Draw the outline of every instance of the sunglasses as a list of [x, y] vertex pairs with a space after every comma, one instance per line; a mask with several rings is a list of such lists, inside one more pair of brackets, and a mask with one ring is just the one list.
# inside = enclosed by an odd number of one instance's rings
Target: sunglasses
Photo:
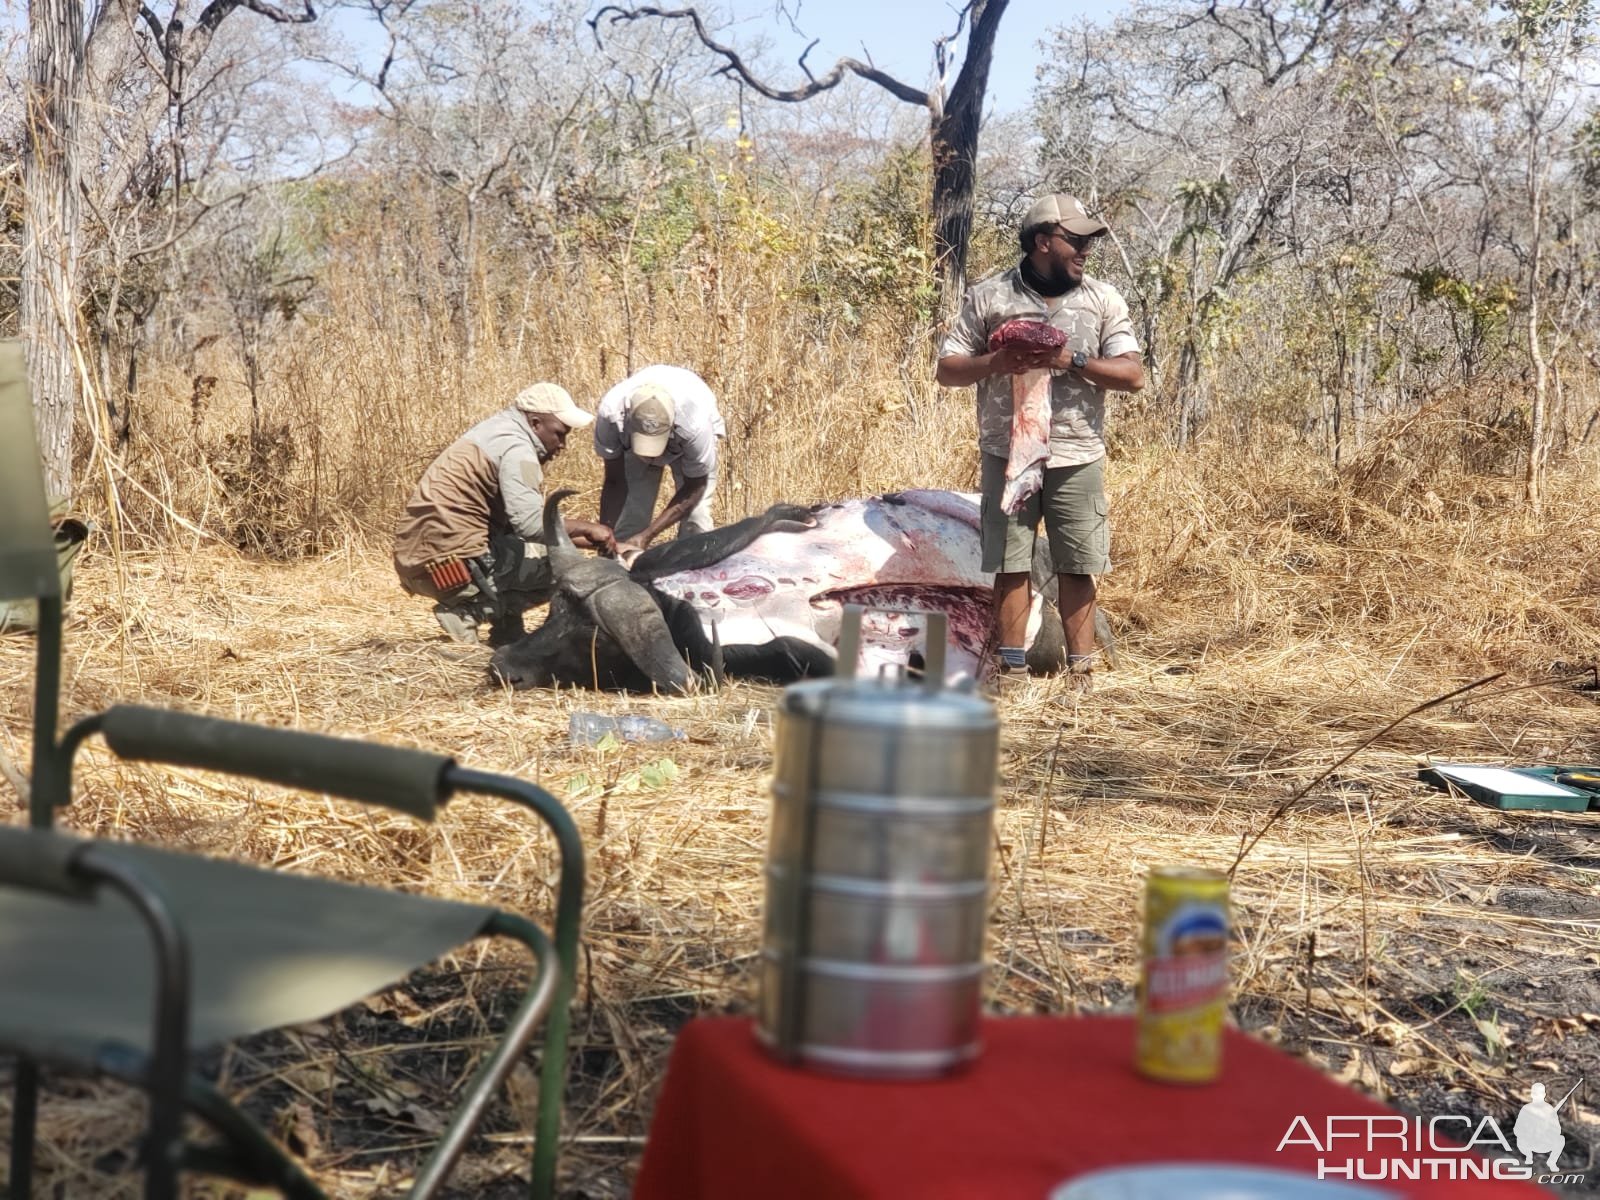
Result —
[[1051, 232], [1051, 237], [1061, 239], [1080, 252], [1090, 250], [1097, 235], [1076, 235], [1058, 229]]

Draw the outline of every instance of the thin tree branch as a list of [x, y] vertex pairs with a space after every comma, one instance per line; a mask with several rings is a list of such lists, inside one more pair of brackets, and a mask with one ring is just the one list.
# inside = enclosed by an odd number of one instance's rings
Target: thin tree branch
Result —
[[144, 20], [151, 30], [158, 45], [164, 44], [165, 31], [161, 22], [150, 8], [143, 4], [139, 4], [139, 15]]
[[949, 108], [957, 109], [970, 105], [981, 104], [986, 91], [994, 41], [1009, 0], [977, 0], [971, 5], [973, 22], [966, 53], [955, 82], [948, 94]]
[[973, 8], [975, 0], [969, 0], [958, 11], [956, 28], [949, 34], [941, 36], [934, 41], [936, 72], [941, 90], [945, 84], [949, 62], [949, 48], [960, 36], [965, 27], [966, 21]]
[[242, 7], [278, 23], [308, 23], [316, 20], [317, 14], [311, 0], [301, 0], [302, 7], [299, 12], [291, 12], [266, 0], [213, 0], [202, 12], [196, 27], [213, 34], [224, 19], [236, 8]]
[[792, 11], [789, 3], [784, 0], [778, 0], [776, 7], [776, 12], [787, 24], [792, 32], [798, 36], [805, 36], [798, 24], [803, 0], [794, 0]]
[[[720, 73], [735, 76], [744, 84], [768, 99], [788, 103], [804, 101], [838, 85], [848, 72], [880, 86], [904, 102], [932, 108], [936, 99], [927, 91], [910, 86], [872, 65], [853, 58], [840, 58], [824, 76], [817, 77], [806, 71], [809, 81], [806, 85], [791, 89], [779, 88], [756, 77], [737, 50], [719, 42], [711, 35], [697, 9], [665, 9], [654, 6], [626, 8], [616, 5], [604, 5], [588, 22], [599, 44], [601, 40], [599, 25], [603, 18], [613, 25], [649, 17], [690, 22], [703, 46], [725, 59]], [[214, 5], [231, 1], [213, 0]]]
[[820, 38], [813, 38], [799, 56], [798, 64], [811, 82], [816, 83], [816, 78], [807, 64], [806, 60], [811, 50], [820, 43]]
[[1276, 822], [1317, 786], [1354, 757], [1411, 717], [1501, 678], [1506, 672], [1496, 672], [1412, 707], [1386, 724], [1277, 806], [1258, 830], [1244, 842], [1227, 874], [1231, 878], [1242, 861]]

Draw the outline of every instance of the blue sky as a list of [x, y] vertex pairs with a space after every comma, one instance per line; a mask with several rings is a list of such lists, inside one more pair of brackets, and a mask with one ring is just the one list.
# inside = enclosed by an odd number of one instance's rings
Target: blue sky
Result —
[[[811, 38], [821, 39], [806, 61], [813, 71], [821, 74], [840, 56], [865, 57], [909, 85], [923, 87], [931, 81], [933, 40], [955, 29], [957, 6], [949, 0], [781, 0], [805, 36], [796, 35], [778, 11], [780, 0], [713, 0], [702, 5], [707, 14], [728, 17], [730, 24], [715, 26], [715, 37], [747, 53], [764, 44], [768, 52], [770, 82], [791, 87], [804, 81], [795, 61]], [[1042, 53], [1039, 44], [1050, 29], [1074, 24], [1085, 18], [1103, 23], [1127, 6], [1126, 0], [1012, 0], [1002, 18], [991, 69], [988, 92], [990, 111], [1008, 114], [1028, 107]], [[335, 6], [324, 11], [322, 23], [337, 28], [359, 48], [364, 57], [382, 58], [382, 41], [372, 20]], [[587, 11], [598, 9], [601, 0], [593, 0]], [[965, 53], [964, 37], [957, 53]], [[0, 0], [0, 7], [14, 1]]]
[[[955, 7], [944, 0], [787, 0], [791, 12], [798, 7], [797, 25], [809, 36], [822, 39], [806, 62], [819, 73], [843, 54], [863, 59], [862, 46], [871, 52], [873, 62], [909, 84], [923, 86], [930, 80], [933, 40], [955, 27]], [[1000, 24], [988, 90], [997, 112], [1009, 112], [1025, 108], [1030, 98], [1041, 53], [1037, 44], [1049, 28], [1073, 24], [1084, 17], [1105, 21], [1125, 6], [1122, 0], [1012, 0]], [[742, 47], [768, 38], [778, 62], [793, 64], [808, 39], [795, 36], [775, 13], [775, 0], [725, 0], [724, 9], [736, 19], [730, 31]]]

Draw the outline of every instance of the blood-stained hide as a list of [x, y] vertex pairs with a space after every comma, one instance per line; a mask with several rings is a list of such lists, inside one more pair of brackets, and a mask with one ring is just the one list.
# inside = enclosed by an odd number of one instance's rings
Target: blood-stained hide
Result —
[[[952, 675], [977, 675], [991, 627], [993, 576], [982, 571], [979, 538], [979, 498], [972, 494], [930, 490], [913, 490], [812, 508], [813, 528], [766, 532], [743, 548], [705, 566], [654, 576], [654, 587], [695, 607], [708, 631], [715, 625], [722, 645], [761, 643], [775, 637], [797, 638], [821, 646], [836, 646], [844, 604], [856, 603], [903, 609], [936, 609], [948, 614], [950, 635], [948, 666]], [[862, 629], [865, 671], [906, 664], [920, 642], [922, 621], [900, 615], [868, 612]]]

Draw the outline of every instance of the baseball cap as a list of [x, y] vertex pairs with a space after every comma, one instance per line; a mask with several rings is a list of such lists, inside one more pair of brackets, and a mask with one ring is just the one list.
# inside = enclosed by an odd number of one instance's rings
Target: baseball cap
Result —
[[1070, 195], [1057, 193], [1037, 199], [1024, 216], [1021, 227], [1024, 231], [1039, 225], [1058, 224], [1072, 234], [1083, 236], [1102, 234], [1109, 228], [1106, 224], [1090, 217], [1081, 201]]
[[653, 458], [665, 453], [675, 418], [675, 405], [672, 397], [666, 389], [656, 384], [643, 384], [630, 395], [627, 407], [626, 430], [630, 438], [630, 446], [634, 454], [641, 458]]
[[594, 415], [578, 406], [570, 394], [559, 385], [551, 382], [538, 382], [524, 389], [513, 400], [514, 407], [527, 414], [541, 414], [553, 416], [571, 428], [580, 428], [590, 425], [594, 420]]

